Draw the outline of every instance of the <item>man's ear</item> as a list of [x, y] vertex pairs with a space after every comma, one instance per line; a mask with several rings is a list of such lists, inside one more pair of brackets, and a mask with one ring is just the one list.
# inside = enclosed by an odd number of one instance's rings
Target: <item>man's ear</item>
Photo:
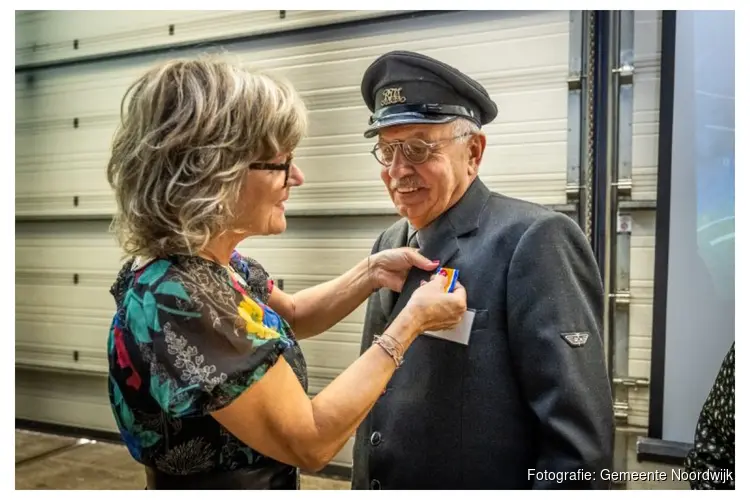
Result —
[[472, 176], [477, 174], [482, 161], [484, 152], [486, 148], [486, 137], [482, 132], [474, 135], [469, 139], [468, 150], [468, 158], [469, 172]]

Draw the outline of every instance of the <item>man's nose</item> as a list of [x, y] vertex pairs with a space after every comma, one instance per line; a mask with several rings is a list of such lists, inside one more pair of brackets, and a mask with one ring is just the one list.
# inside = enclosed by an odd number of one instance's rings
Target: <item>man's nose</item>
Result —
[[395, 179], [399, 179], [405, 177], [414, 173], [414, 168], [408, 161], [403, 154], [400, 148], [396, 148], [393, 155], [393, 160], [388, 169], [389, 176]]
[[300, 168], [295, 165], [297, 164], [292, 164], [290, 168], [289, 183], [290, 186], [301, 186], [304, 182], [304, 175]]

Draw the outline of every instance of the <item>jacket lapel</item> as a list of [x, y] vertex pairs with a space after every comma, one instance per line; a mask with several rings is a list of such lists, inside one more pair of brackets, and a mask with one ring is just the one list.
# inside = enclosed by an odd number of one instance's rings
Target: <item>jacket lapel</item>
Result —
[[[420, 232], [422, 243], [421, 253], [431, 260], [439, 260], [441, 266], [447, 265], [459, 250], [459, 237], [476, 230], [479, 226], [479, 218], [491, 193], [477, 177], [460, 201], [426, 228]], [[385, 309], [389, 317], [388, 324], [402, 311], [412, 294], [419, 286], [420, 281], [429, 279], [430, 273], [417, 268], [412, 268], [408, 274], [401, 293], [397, 295], [389, 290], [390, 296], [397, 297], [391, 309]], [[408, 224], [405, 233], [401, 247], [405, 245], [408, 237]]]
[[[389, 318], [400, 294], [386, 287], [384, 287], [378, 291], [380, 298], [382, 310]], [[404, 222], [402, 230], [397, 233], [391, 240], [389, 244], [384, 247], [386, 248], [399, 248], [407, 246], [409, 233], [409, 225]]]

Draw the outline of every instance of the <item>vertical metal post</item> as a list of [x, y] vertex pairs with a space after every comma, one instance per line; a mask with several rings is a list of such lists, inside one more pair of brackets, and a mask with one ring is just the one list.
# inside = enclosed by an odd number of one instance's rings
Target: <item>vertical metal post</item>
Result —
[[632, 215], [624, 210], [620, 210], [617, 215], [617, 228], [615, 236], [615, 255], [613, 261], [615, 269], [611, 295], [614, 306], [612, 311], [613, 317], [613, 342], [612, 371], [615, 379], [620, 379], [628, 376], [629, 348], [629, 309], [631, 296], [630, 291], [630, 264], [632, 223]]
[[[615, 98], [610, 109], [611, 128], [608, 186], [608, 205], [610, 226], [608, 248], [609, 263], [608, 270], [611, 278], [608, 283], [609, 303], [608, 321], [610, 336], [610, 371], [612, 378], [617, 422], [619, 427], [627, 425], [629, 409], [629, 379], [630, 280], [631, 241], [633, 222], [631, 213], [621, 206], [621, 202], [630, 199], [632, 190], [632, 137], [633, 91], [634, 11], [613, 11], [610, 15], [612, 30], [610, 39], [611, 71], [610, 85]], [[618, 471], [626, 471], [628, 467], [627, 436], [621, 428], [615, 441], [614, 468]], [[614, 487], [626, 487], [623, 483]]]
[[579, 225], [584, 228], [584, 215], [581, 209], [581, 159], [584, 153], [582, 146], [584, 133], [582, 123], [584, 116], [584, 111], [582, 106], [584, 87], [584, 61], [585, 57], [584, 42], [584, 11], [574, 10], [570, 12], [569, 42], [568, 106], [567, 169], [567, 178], [566, 187], [567, 203], [577, 205], [576, 216]]
[[632, 169], [633, 105], [633, 78], [635, 69], [633, 65], [634, 57], [634, 11], [617, 11], [618, 27], [617, 49], [619, 53], [616, 67], [612, 70], [619, 94], [618, 109], [617, 173], [615, 186], [619, 200], [630, 199], [632, 191]]
[[593, 218], [592, 227], [592, 246], [597, 259], [601, 275], [604, 279], [607, 274], [606, 264], [608, 259], [606, 254], [609, 199], [608, 180], [610, 175], [612, 122], [611, 124], [612, 97], [610, 65], [612, 58], [610, 52], [612, 26], [611, 13], [607, 11], [596, 11], [595, 37], [596, 43], [595, 53], [594, 116], [594, 153], [595, 159], [591, 185], [592, 207]]
[[615, 11], [611, 13], [613, 29], [611, 40], [611, 48], [614, 55], [612, 74], [612, 83], [618, 99], [612, 110], [613, 129], [612, 188], [610, 192], [610, 208], [615, 220], [616, 231], [611, 232], [611, 272], [612, 278], [609, 289], [610, 299], [611, 363], [611, 372], [613, 376], [615, 399], [627, 408], [628, 396], [628, 387], [618, 382], [628, 378], [629, 370], [630, 263], [632, 223], [632, 215], [621, 207], [621, 202], [630, 198], [632, 160], [633, 71], [634, 11]]
[[[578, 202], [579, 222], [590, 244], [594, 246], [593, 226], [594, 222], [594, 171], [596, 164], [596, 132], [595, 97], [598, 83], [596, 79], [597, 33], [597, 20], [595, 11], [572, 11], [571, 19], [579, 15], [581, 36], [571, 32], [571, 46], [580, 39], [581, 47], [581, 54], [580, 65], [581, 71], [580, 104], [581, 108], [580, 133], [581, 140], [575, 145], [571, 145], [571, 138], [569, 138], [569, 160], [571, 156], [571, 148], [577, 146], [579, 153], [580, 166], [576, 175], [575, 169], [568, 168], [568, 197], [575, 196]], [[608, 305], [605, 301], [604, 332], [604, 346], [605, 352], [609, 352], [609, 337], [606, 324], [607, 316], [606, 309]], [[569, 124], [571, 119], [571, 112], [569, 108]], [[571, 28], [578, 27], [572, 24]]]
[[582, 214], [582, 226], [589, 241], [593, 245], [593, 195], [593, 185], [595, 162], [595, 128], [596, 124], [595, 109], [595, 101], [596, 83], [595, 79], [596, 59], [596, 13], [592, 11], [585, 11], [584, 20], [584, 60], [585, 82], [582, 94], [584, 104], [583, 123], [585, 141], [583, 145], [583, 153], [585, 160], [580, 178], [580, 205]]

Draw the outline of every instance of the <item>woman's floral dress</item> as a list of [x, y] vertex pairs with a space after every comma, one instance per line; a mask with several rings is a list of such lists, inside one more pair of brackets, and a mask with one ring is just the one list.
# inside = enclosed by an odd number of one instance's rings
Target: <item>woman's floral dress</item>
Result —
[[[279, 463], [244, 445], [211, 417], [210, 413], [227, 406], [261, 377], [283, 355], [307, 392], [306, 366], [301, 350], [287, 322], [266, 305], [269, 296], [268, 275], [258, 263], [235, 252], [228, 268], [196, 256], [179, 255], [146, 262], [130, 261], [122, 268], [112, 289], [117, 308], [109, 333], [109, 395], [114, 415], [122, 437], [134, 459], [163, 473], [181, 476], [200, 473], [272, 466], [278, 468]], [[297, 474], [296, 468], [290, 467], [290, 474]]]

